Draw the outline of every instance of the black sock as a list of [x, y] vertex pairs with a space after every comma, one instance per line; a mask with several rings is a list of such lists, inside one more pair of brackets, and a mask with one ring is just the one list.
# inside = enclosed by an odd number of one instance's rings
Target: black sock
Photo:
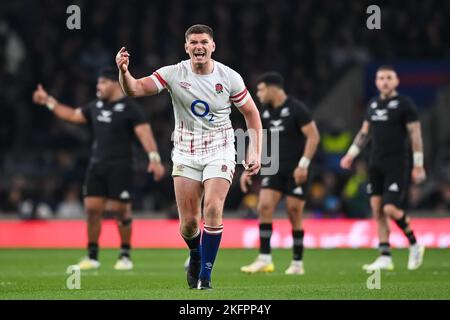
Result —
[[272, 223], [262, 223], [259, 225], [260, 237], [260, 253], [263, 254], [270, 254], [271, 252], [270, 241], [272, 233]]
[[88, 244], [88, 254], [89, 258], [94, 260], [98, 260], [98, 252], [99, 250], [98, 243], [91, 242], [89, 243]]
[[380, 255], [385, 256], [391, 256], [390, 246], [389, 242], [380, 242], [379, 245], [379, 249]]
[[121, 248], [119, 255], [119, 258], [124, 257], [130, 258], [130, 252], [131, 248], [130, 244], [123, 244], [122, 243]]
[[303, 258], [303, 253], [304, 247], [303, 243], [304, 235], [304, 230], [294, 230], [292, 231], [293, 241], [293, 260], [296, 261], [301, 261]]
[[192, 238], [190, 239], [186, 239], [182, 234], [182, 236], [184, 240], [188, 246], [190, 250], [190, 255], [191, 259], [197, 261], [201, 259], [200, 248], [201, 233], [199, 229], [198, 232], [198, 234]]
[[403, 232], [408, 239], [408, 240], [411, 246], [417, 243], [414, 233], [411, 229], [408, 231], [405, 230], [411, 227], [407, 219], [406, 212], [400, 219], [396, 220], [395, 221], [397, 225]]
[[415, 245], [417, 242], [416, 238], [413, 231], [412, 230], [408, 232], [405, 232], [405, 236], [407, 237], [410, 244], [411, 245]]

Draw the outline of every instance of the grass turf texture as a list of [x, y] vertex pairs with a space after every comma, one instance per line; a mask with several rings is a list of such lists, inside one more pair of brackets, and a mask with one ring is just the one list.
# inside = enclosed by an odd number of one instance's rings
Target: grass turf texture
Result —
[[133, 250], [132, 255], [135, 266], [133, 271], [117, 271], [113, 269], [119, 250], [105, 249], [100, 251], [101, 268], [96, 271], [81, 271], [81, 290], [70, 290], [66, 288], [66, 267], [76, 262], [85, 254], [85, 250], [65, 249], [1, 249], [0, 254], [0, 299], [198, 299], [393, 299], [450, 299], [450, 251], [443, 249], [428, 249], [425, 255], [425, 262], [419, 270], [411, 271], [406, 270], [408, 250], [393, 250], [395, 271], [381, 273], [381, 290], [367, 290], [366, 281], [369, 275], [360, 268], [363, 264], [373, 261], [377, 254], [376, 250], [355, 249], [305, 250], [305, 264], [306, 276], [288, 276], [283, 274], [291, 259], [291, 250], [273, 250], [273, 256], [276, 269], [274, 273], [249, 275], [239, 272], [240, 267], [253, 261], [257, 254], [257, 250], [231, 249], [223, 249], [219, 251], [213, 274], [213, 291], [188, 290], [183, 266], [188, 250], [168, 249], [149, 249]]

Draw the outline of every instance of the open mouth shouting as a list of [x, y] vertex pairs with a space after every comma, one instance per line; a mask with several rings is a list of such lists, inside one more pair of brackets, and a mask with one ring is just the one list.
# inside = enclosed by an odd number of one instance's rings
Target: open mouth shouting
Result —
[[201, 60], [205, 58], [206, 56], [206, 52], [202, 51], [197, 51], [199, 52], [194, 52], [195, 61], [196, 60]]

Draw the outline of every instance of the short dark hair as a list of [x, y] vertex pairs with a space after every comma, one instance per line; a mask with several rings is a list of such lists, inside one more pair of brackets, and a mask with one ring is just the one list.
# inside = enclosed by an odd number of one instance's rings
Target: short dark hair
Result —
[[391, 71], [396, 72], [396, 71], [392, 65], [382, 65], [377, 68], [377, 72], [382, 71]]
[[280, 73], [274, 72], [268, 72], [263, 74], [257, 79], [257, 84], [261, 83], [265, 83], [267, 85], [271, 85], [276, 86], [280, 88], [284, 88], [284, 80]]
[[188, 28], [185, 34], [185, 39], [187, 40], [190, 35], [193, 34], [200, 34], [204, 33], [208, 34], [212, 39], [213, 37], [213, 32], [212, 28], [206, 25], [199, 24], [195, 24]]
[[119, 77], [118, 74], [119, 72], [117, 68], [108, 66], [109, 67], [103, 67], [99, 72], [98, 77], [102, 77], [113, 81], [119, 81]]

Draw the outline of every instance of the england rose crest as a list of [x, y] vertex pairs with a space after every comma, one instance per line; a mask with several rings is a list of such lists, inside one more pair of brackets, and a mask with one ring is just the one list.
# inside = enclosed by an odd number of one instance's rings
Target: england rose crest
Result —
[[223, 91], [223, 85], [219, 83], [215, 85], [215, 89], [217, 94], [221, 94]]

